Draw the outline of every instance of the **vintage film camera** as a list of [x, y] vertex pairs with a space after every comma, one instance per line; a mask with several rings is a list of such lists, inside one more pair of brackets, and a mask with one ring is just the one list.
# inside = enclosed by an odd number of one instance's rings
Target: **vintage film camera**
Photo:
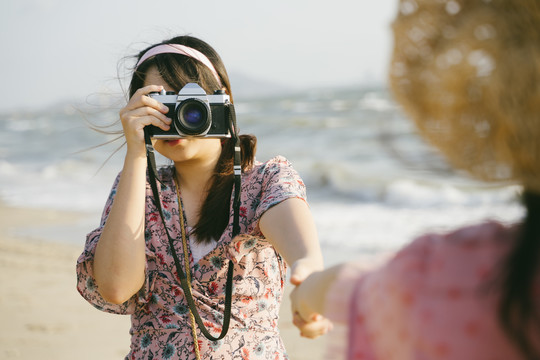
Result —
[[219, 138], [230, 137], [228, 122], [229, 120], [227, 107], [232, 106], [230, 102], [230, 97], [222, 90], [215, 91], [213, 95], [207, 95], [205, 91], [196, 83], [188, 83], [177, 94], [173, 92], [153, 92], [148, 95], [162, 103], [168, 107], [169, 111], [166, 115], [173, 120], [170, 128], [167, 132], [157, 127], [150, 125], [147, 128], [151, 137], [162, 139], [176, 139], [194, 136], [199, 137], [204, 137]]

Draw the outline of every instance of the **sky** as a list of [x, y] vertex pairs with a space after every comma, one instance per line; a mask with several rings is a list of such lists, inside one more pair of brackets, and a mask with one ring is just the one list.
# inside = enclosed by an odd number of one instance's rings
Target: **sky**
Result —
[[133, 63], [130, 59], [122, 61], [145, 47], [176, 35], [189, 34], [205, 40], [217, 50], [226, 65], [234, 87], [234, 73], [294, 90], [384, 83], [392, 44], [390, 24], [397, 10], [397, 0], [366, 1], [362, 0], [284, 0], [262, 1], [256, 0], [206, 1], [162, 0], [19, 0], [5, 2], [0, 13], [1, 74], [3, 85], [0, 90], [0, 112], [23, 108], [34, 109], [72, 100], [82, 100], [95, 93], [121, 92], [119, 81]]

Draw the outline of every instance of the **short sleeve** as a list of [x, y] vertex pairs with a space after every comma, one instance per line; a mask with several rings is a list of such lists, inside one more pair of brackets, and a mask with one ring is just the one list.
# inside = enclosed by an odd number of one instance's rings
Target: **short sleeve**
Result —
[[133, 314], [138, 303], [145, 302], [146, 295], [149, 291], [148, 278], [139, 292], [123, 304], [113, 304], [108, 302], [103, 299], [98, 290], [93, 273], [93, 261], [96, 248], [112, 206], [115, 197], [120, 175], [118, 175], [114, 183], [109, 196], [106, 202], [99, 227], [88, 234], [83, 252], [79, 257], [76, 264], [77, 282], [77, 289], [81, 296], [98, 309], [107, 312], [118, 314]]
[[292, 166], [290, 162], [282, 156], [278, 156], [269, 161], [262, 167], [261, 172], [262, 176], [261, 181], [261, 188], [260, 201], [256, 209], [254, 220], [256, 224], [260, 218], [267, 210], [285, 200], [292, 198], [299, 198], [306, 202], [306, 190], [305, 185], [297, 171]]

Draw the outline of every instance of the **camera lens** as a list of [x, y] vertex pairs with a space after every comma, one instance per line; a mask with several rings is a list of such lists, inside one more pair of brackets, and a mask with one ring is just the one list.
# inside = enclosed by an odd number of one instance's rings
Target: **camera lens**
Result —
[[193, 104], [191, 104], [183, 109], [183, 117], [186, 123], [188, 124], [197, 126], [200, 122], [204, 115], [200, 108], [197, 106], [193, 106]]
[[176, 110], [176, 118], [175, 125], [179, 134], [192, 135], [194, 136], [199, 135], [205, 135], [211, 126], [209, 106], [204, 102], [197, 99], [187, 99], [180, 103]]

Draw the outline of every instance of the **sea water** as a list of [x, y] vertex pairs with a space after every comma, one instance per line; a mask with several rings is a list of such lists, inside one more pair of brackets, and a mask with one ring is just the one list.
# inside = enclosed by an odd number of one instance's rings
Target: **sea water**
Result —
[[[487, 219], [512, 222], [523, 217], [523, 210], [517, 199], [519, 186], [499, 184], [486, 185], [450, 168], [439, 154], [419, 137], [414, 127], [394, 101], [385, 87], [312, 90], [301, 93], [236, 99], [236, 113], [241, 132], [255, 134], [258, 139], [257, 159], [262, 162], [279, 154], [289, 159], [305, 181], [308, 191], [308, 200], [315, 219], [324, 253], [328, 264], [362, 255], [393, 251], [425, 231], [441, 231]], [[97, 226], [102, 209], [113, 181], [122, 166], [125, 146], [110, 157], [123, 143], [123, 139], [105, 146], [95, 147], [116, 138], [90, 129], [89, 124], [105, 125], [117, 121], [120, 105], [105, 104], [52, 106], [40, 111], [16, 111], [0, 114], [0, 200], [9, 205], [87, 213], [82, 222], [73, 225], [70, 229], [53, 227], [41, 230], [39, 235], [80, 244], [84, 243], [84, 234]]]

